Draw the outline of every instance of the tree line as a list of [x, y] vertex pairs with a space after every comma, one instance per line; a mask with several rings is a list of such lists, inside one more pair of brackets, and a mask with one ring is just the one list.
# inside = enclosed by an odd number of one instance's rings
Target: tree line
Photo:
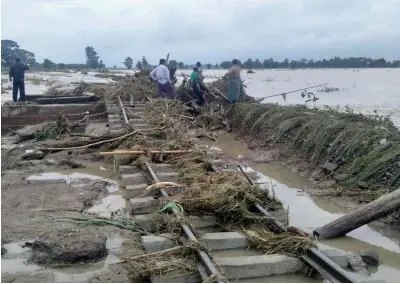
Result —
[[[387, 61], [383, 58], [378, 59], [374, 59], [363, 57], [353, 57], [345, 58], [335, 57], [328, 60], [327, 59], [317, 60], [310, 59], [310, 60], [304, 58], [300, 60], [292, 60], [286, 59], [281, 62], [273, 60], [273, 58], [265, 59], [262, 62], [258, 59], [253, 60], [250, 58], [241, 63], [241, 67], [247, 69], [294, 69], [317, 68], [400, 68], [400, 60]], [[232, 61], [223, 61], [220, 63], [213, 64], [209, 63], [205, 64], [203, 68], [210, 69], [229, 69], [232, 65]], [[175, 60], [170, 60], [167, 65], [180, 69], [189, 69], [194, 67], [194, 64], [186, 64], [182, 62], [178, 62]], [[141, 69], [147, 67], [149, 64], [145, 56], [143, 56], [141, 61], [136, 62], [136, 68]], [[130, 70], [133, 66], [133, 60], [128, 56], [123, 63]]]
[[[316, 68], [400, 68], [400, 60], [387, 61], [383, 58], [378, 59], [374, 59], [363, 57], [351, 57], [347, 58], [333, 57], [334, 58], [318, 60], [302, 58], [301, 60], [292, 60], [286, 59], [280, 62], [276, 61], [272, 58], [262, 60], [256, 59], [254, 60], [250, 58], [241, 63], [242, 68], [249, 69], [293, 69]], [[47, 58], [41, 63], [37, 62], [35, 58], [35, 54], [20, 47], [17, 42], [10, 40], [1, 40], [1, 63], [3, 67], [10, 67], [18, 56], [22, 61], [34, 68], [50, 70], [59, 69], [59, 70], [74, 69], [102, 69], [107, 68], [105, 64], [92, 46], [85, 47], [86, 63], [75, 63], [71, 64], [59, 63], [55, 63]], [[213, 64], [209, 63], [203, 64], [203, 68], [210, 69], [228, 69], [232, 65], [231, 61], [221, 61], [223, 62]], [[178, 69], [189, 69], [194, 67], [194, 64], [188, 64], [181, 61], [169, 60], [168, 65]], [[150, 64], [145, 56], [134, 65], [139, 70], [155, 66]], [[134, 62], [132, 58], [128, 56], [123, 62], [126, 68], [133, 69]]]

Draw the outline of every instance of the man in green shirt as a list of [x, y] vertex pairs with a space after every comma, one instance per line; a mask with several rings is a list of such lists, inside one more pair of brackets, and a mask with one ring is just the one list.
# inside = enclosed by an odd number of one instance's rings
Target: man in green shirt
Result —
[[189, 81], [196, 98], [197, 102], [201, 105], [202, 105], [206, 102], [204, 94], [204, 92], [201, 87], [201, 77], [198, 66], [193, 67], [193, 71], [190, 76], [190, 81]]

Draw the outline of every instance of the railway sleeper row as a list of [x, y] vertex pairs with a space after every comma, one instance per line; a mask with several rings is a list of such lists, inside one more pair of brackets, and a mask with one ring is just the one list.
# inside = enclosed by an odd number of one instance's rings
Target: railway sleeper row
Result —
[[[302, 271], [305, 267], [301, 261], [295, 258], [277, 254], [271, 255], [266, 255], [261, 252], [251, 255], [231, 257], [213, 256], [214, 251], [218, 255], [223, 255], [223, 250], [246, 249], [249, 245], [247, 238], [238, 232], [225, 232], [218, 225], [213, 216], [200, 217], [196, 216], [187, 216], [192, 228], [198, 237], [200, 243], [211, 253], [212, 259], [221, 270], [224, 276], [229, 280], [243, 279], [276, 275], [296, 273]], [[153, 213], [159, 209], [160, 201], [160, 194], [156, 192], [146, 193], [145, 190], [152, 182], [149, 176], [136, 167], [128, 166], [119, 166], [120, 179], [125, 193], [125, 197], [127, 201], [127, 208], [132, 218], [140, 227], [151, 232], [155, 232], [157, 226], [154, 219]], [[161, 236], [142, 236], [141, 241], [144, 248], [148, 253], [152, 253], [174, 247], [177, 244], [169, 238]], [[178, 175], [174, 170], [171, 165], [165, 164], [150, 164], [160, 181], [177, 182]], [[153, 282], [172, 280], [175, 282], [199, 282], [201, 279], [199, 274], [195, 275], [188, 275], [176, 277], [164, 276], [165, 279], [160, 279], [156, 277], [152, 277]], [[178, 193], [181, 193], [183, 189], [167, 188], [168, 195], [172, 196]]]
[[[258, 252], [254, 255], [234, 256], [225, 256], [224, 251], [231, 251], [237, 249], [244, 250], [250, 246], [247, 238], [238, 232], [224, 232], [218, 225], [213, 216], [187, 216], [191, 226], [203, 247], [207, 249], [208, 254], [227, 280], [247, 279], [252, 278], [286, 274], [292, 274], [304, 271], [305, 266], [310, 265], [315, 268], [319, 266], [334, 266], [335, 270], [339, 269], [338, 275], [345, 272], [340, 268], [344, 266], [346, 256], [339, 253], [332, 253], [332, 249], [327, 248], [316, 252], [325, 254], [328, 259], [321, 265], [314, 263], [306, 256], [302, 261], [298, 259], [284, 255], [275, 254], [266, 256], [263, 252]], [[118, 168], [129, 215], [142, 229], [155, 233], [157, 228], [153, 214], [159, 209], [161, 196], [159, 192], [146, 192], [146, 188], [154, 182], [148, 173], [144, 173], [137, 167], [123, 165]], [[129, 123], [136, 130], [149, 128], [144, 119], [145, 103], [139, 102], [124, 103], [121, 107], [109, 101], [106, 105], [109, 112], [109, 118], [110, 134], [120, 133], [125, 123], [122, 107], [129, 110], [126, 114]], [[198, 267], [199, 273], [191, 275], [182, 275], [176, 271], [171, 275], [155, 275], [151, 277], [151, 282], [198, 282], [210, 275], [200, 263]], [[149, 253], [161, 251], [177, 245], [167, 236], [141, 236], [142, 247]], [[179, 174], [168, 164], [149, 164], [158, 182], [178, 182]], [[237, 171], [236, 165], [230, 165], [215, 157], [215, 153], [205, 149], [213, 162], [222, 171]], [[284, 210], [278, 212], [268, 212], [280, 222], [286, 226], [288, 225], [288, 211]], [[325, 269], [317, 269], [324, 277], [334, 282], [350, 282], [347, 277], [341, 280], [327, 273]], [[184, 192], [182, 188], [170, 188], [164, 189], [169, 196]], [[123, 105], [131, 106], [127, 108]], [[320, 260], [320, 255], [316, 261]]]

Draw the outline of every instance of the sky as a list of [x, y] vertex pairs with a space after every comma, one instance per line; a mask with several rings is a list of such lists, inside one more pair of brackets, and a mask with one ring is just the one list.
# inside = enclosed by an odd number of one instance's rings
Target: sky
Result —
[[78, 63], [85, 62], [84, 48], [89, 45], [93, 47], [107, 66], [121, 66], [126, 57], [130, 56], [135, 62], [145, 55], [153, 65], [170, 52], [170, 58], [190, 64], [198, 61], [215, 64], [224, 60], [255, 58], [263, 59], [272, 57], [277, 60], [290, 59], [318, 59], [335, 57], [365, 56], [373, 58], [400, 59], [400, 0], [144, 0], [1, 0], [1, 39], [10, 39], [16, 41], [20, 47], [35, 53], [37, 62], [47, 58], [57, 63]]

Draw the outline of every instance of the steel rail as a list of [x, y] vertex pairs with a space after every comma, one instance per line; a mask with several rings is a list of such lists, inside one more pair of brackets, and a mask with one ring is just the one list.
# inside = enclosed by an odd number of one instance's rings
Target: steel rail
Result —
[[[327, 280], [333, 283], [358, 283], [359, 281], [357, 280], [338, 265], [315, 248], [309, 248], [304, 256], [302, 256], [302, 259], [322, 275]], [[263, 214], [268, 218], [274, 218], [259, 204], [253, 204], [256, 211]], [[274, 225], [279, 231], [283, 232], [287, 231], [286, 230], [285, 226], [281, 223], [275, 219]], [[239, 164], [238, 167], [240, 170], [251, 184], [254, 185], [254, 183], [246, 174]], [[222, 172], [217, 166], [213, 165], [212, 169], [217, 172]]]
[[[214, 275], [215, 275], [220, 273], [212, 261], [211, 258], [207, 252], [200, 249], [198, 249], [197, 254], [200, 265], [204, 268], [206, 273], [208, 277]], [[181, 227], [184, 235], [190, 241], [198, 243], [198, 241], [195, 236], [190, 227], [185, 224], [181, 223]], [[156, 182], [161, 182], [151, 166], [147, 161], [145, 165], [148, 172], [151, 178]], [[160, 192], [163, 197], [169, 197], [168, 193], [164, 189], [160, 189]], [[177, 216], [179, 213], [176, 208], [172, 208], [173, 214]], [[204, 272], [200, 266], [199, 271], [200, 275], [204, 278]], [[217, 280], [218, 283], [227, 283], [221, 280]]]
[[129, 124], [129, 121], [126, 114], [125, 109], [125, 108], [120, 97], [121, 96], [116, 97], [118, 98], [119, 103], [123, 116], [123, 117], [125, 124]]

